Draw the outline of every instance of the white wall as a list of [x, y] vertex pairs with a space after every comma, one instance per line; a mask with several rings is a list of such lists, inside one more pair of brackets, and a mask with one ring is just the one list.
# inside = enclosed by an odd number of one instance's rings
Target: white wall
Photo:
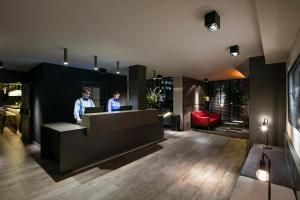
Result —
[[[293, 143], [293, 145], [298, 156], [300, 159], [300, 133], [298, 130], [291, 126], [288, 119], [288, 99], [287, 99], [286, 112], [287, 110], [286, 117], [286, 131], [290, 138]], [[299, 28], [298, 33], [296, 39], [292, 48], [289, 55], [289, 59], [287, 65], [287, 72], [289, 70], [296, 59], [300, 52], [300, 30]], [[285, 75], [289, 76], [287, 74]], [[288, 82], [288, 77], [287, 80]], [[285, 97], [288, 98], [287, 96]]]

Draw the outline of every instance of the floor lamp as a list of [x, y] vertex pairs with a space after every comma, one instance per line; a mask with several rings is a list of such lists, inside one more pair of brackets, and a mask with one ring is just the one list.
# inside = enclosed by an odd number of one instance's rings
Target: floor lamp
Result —
[[[268, 181], [268, 200], [271, 200], [271, 179], [270, 181], [271, 175], [271, 161], [267, 155], [263, 152], [262, 157], [259, 163], [259, 167], [257, 171], [256, 172], [256, 177], [261, 181]], [[267, 159], [267, 163], [266, 161]]]
[[268, 142], [269, 144], [268, 129], [268, 125], [269, 121], [268, 123], [268, 118], [264, 118], [263, 123], [261, 127], [261, 131], [265, 133], [266, 131], [267, 137], [267, 146], [263, 146], [264, 149], [271, 149], [273, 148], [269, 147]]

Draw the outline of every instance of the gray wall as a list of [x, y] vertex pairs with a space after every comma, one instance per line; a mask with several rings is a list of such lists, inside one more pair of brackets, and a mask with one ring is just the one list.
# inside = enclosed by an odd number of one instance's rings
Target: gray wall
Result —
[[186, 77], [183, 77], [183, 130], [187, 130], [191, 128], [191, 113], [194, 111], [198, 111], [200, 107], [200, 106], [203, 102], [203, 98], [205, 95], [205, 83], [202, 81]]
[[146, 109], [146, 66], [136, 65], [134, 66], [129, 67], [129, 104], [132, 105], [134, 110], [142, 110]]
[[250, 73], [249, 77], [250, 85], [249, 83], [250, 91], [250, 138], [249, 136], [251, 146], [255, 143], [259, 143], [266, 144], [266, 135], [261, 132], [260, 128], [265, 117], [269, 117], [269, 127], [268, 131], [269, 135], [269, 144], [279, 146], [283, 146], [284, 142], [284, 137], [286, 118], [286, 113], [285, 109], [286, 101], [285, 97], [286, 95], [286, 89], [285, 85], [286, 79], [285, 73], [287, 64], [283, 63], [269, 64], [266, 66], [264, 56], [250, 58]]
[[183, 77], [174, 77], [173, 80], [173, 113], [179, 115], [180, 115], [180, 129], [183, 129]]

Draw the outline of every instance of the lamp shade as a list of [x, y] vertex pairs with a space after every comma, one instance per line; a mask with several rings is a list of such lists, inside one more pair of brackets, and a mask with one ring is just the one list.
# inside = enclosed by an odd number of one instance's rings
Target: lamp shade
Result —
[[259, 163], [259, 167], [256, 172], [256, 176], [259, 180], [264, 181], [268, 181], [269, 179], [269, 168], [267, 167], [271, 167], [267, 165], [265, 158], [268, 159], [268, 157], [263, 152], [262, 158]]
[[261, 128], [262, 133], [263, 132], [266, 132], [268, 129], [268, 120], [269, 122], [268, 118], [265, 118], [263, 121]]
[[269, 172], [267, 170], [259, 169], [256, 171], [256, 177], [261, 181], [268, 181], [269, 179]]
[[261, 131], [264, 132], [266, 132], [268, 129], [267, 125], [262, 125], [261, 127]]

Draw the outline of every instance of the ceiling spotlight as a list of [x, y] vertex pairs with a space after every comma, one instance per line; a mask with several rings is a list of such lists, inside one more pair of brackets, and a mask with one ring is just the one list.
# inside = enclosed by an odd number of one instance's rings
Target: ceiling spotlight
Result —
[[156, 80], [156, 72], [157, 71], [153, 70], [153, 80]]
[[119, 74], [120, 74], [119, 67], [119, 61], [117, 61], [117, 69], [116, 73]]
[[206, 79], [205, 77], [204, 82], [206, 82], [207, 84], [208, 80], [207, 77]]
[[68, 65], [68, 52], [67, 48], [64, 48], [64, 63], [62, 64], [67, 65]]
[[98, 69], [97, 59], [97, 56], [94, 56], [94, 70], [97, 71], [98, 71], [99, 67]]
[[4, 68], [3, 67], [3, 64], [1, 60], [0, 62], [0, 69]]
[[230, 49], [230, 54], [233, 56], [238, 56], [239, 54], [239, 46], [237, 45], [233, 45], [235, 46], [231, 46]]
[[158, 75], [157, 74], [156, 79], [161, 80], [162, 80], [163, 76], [162, 75]]
[[216, 11], [211, 11], [213, 12], [210, 12], [206, 14], [205, 15], [205, 25], [207, 29], [211, 32], [218, 31], [216, 30], [220, 29], [220, 17]]

